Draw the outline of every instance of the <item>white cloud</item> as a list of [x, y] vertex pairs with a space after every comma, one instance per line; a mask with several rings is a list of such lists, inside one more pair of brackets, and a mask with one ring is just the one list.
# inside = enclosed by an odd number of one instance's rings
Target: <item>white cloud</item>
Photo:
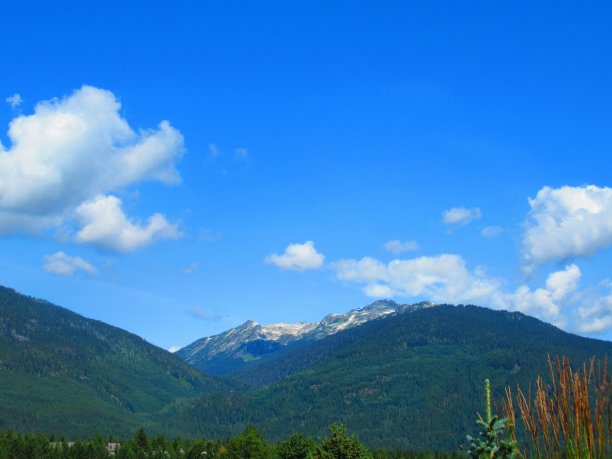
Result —
[[578, 325], [578, 331], [583, 333], [592, 334], [598, 334], [612, 329], [612, 282], [606, 280], [595, 288], [585, 294], [582, 299], [581, 304], [577, 309], [574, 320]]
[[490, 239], [494, 239], [499, 237], [501, 236], [503, 232], [503, 228], [499, 226], [485, 226], [481, 231], [481, 235], [486, 238]]
[[386, 265], [380, 261], [370, 257], [365, 257], [360, 260], [348, 259], [340, 260], [332, 263], [331, 266], [336, 272], [339, 279], [347, 281], [370, 283], [375, 283], [381, 281], [387, 282], [389, 278]]
[[376, 296], [385, 291], [395, 296], [423, 296], [436, 302], [473, 302], [481, 304], [499, 290], [500, 285], [499, 281], [486, 278], [478, 272], [469, 272], [464, 261], [460, 256], [452, 254], [443, 254], [435, 257], [421, 257], [403, 260], [399, 259], [393, 260], [386, 264], [370, 257], [366, 257], [359, 260], [341, 260], [332, 264], [332, 268], [336, 270], [337, 276], [340, 280], [357, 282], [365, 284], [364, 292], [369, 295]]
[[97, 268], [85, 260], [79, 257], [75, 257], [67, 255], [63, 252], [59, 251], [51, 255], [44, 256], [46, 261], [42, 268], [51, 273], [67, 277], [71, 277], [78, 271], [83, 271], [89, 274], [94, 275], [98, 273]]
[[589, 256], [612, 244], [612, 188], [590, 185], [581, 187], [542, 188], [534, 199], [528, 199], [531, 209], [525, 224], [525, 231], [522, 242], [523, 269], [528, 273], [549, 262], [566, 260], [577, 257]]
[[82, 226], [80, 231], [76, 234], [76, 242], [91, 244], [100, 248], [122, 253], [132, 251], [143, 247], [158, 239], [175, 239], [181, 236], [177, 226], [168, 222], [164, 216], [158, 213], [149, 217], [146, 226], [129, 220], [121, 209], [122, 201], [114, 196], [99, 196], [93, 200], [81, 204], [76, 210], [77, 217]]
[[302, 244], [289, 244], [282, 255], [274, 254], [268, 256], [263, 260], [268, 264], [273, 264], [282, 269], [301, 271], [316, 269], [322, 267], [324, 260], [324, 256], [316, 250], [312, 241], [307, 241]]
[[167, 349], [169, 353], [174, 353], [181, 349], [181, 346], [175, 345]]
[[579, 324], [578, 331], [583, 333], [594, 334], [601, 333], [612, 329], [612, 294], [596, 299], [589, 305], [578, 309], [578, 314]]
[[23, 100], [20, 94], [16, 93], [11, 96], [8, 97], [4, 100], [12, 107], [10, 108], [14, 109], [20, 106], [23, 102]]
[[211, 143], [212, 144], [209, 144], [210, 157], [213, 159], [217, 158], [220, 154], [220, 150], [218, 149], [216, 145]]
[[425, 298], [438, 303], [469, 303], [501, 309], [516, 310], [529, 313], [544, 319], [560, 321], [569, 314], [569, 307], [577, 301], [576, 294], [581, 276], [580, 269], [575, 265], [569, 265], [563, 270], [552, 273], [548, 276], [544, 287], [533, 290], [526, 285], [522, 285], [514, 291], [507, 291], [503, 282], [499, 279], [488, 277], [482, 268], [469, 270], [461, 257], [454, 254], [444, 254], [436, 256], [393, 260], [386, 264], [371, 257], [366, 257], [359, 260], [349, 259], [336, 262], [330, 265], [340, 280], [364, 284], [363, 290], [366, 295], [373, 297], [389, 297], [396, 296]]
[[500, 294], [500, 300], [495, 306], [508, 309], [513, 309], [534, 314], [538, 317], [546, 319], [555, 319], [559, 317], [561, 310], [564, 306], [568, 307], [572, 300], [571, 295], [577, 291], [582, 274], [579, 268], [575, 265], [568, 265], [563, 270], [549, 274], [545, 283], [545, 287], [532, 290], [525, 285], [520, 286], [514, 293]]
[[246, 148], [236, 148], [235, 151], [235, 157], [240, 160], [242, 160], [247, 159], [249, 154], [249, 150]]
[[67, 97], [38, 103], [32, 115], [20, 115], [10, 122], [8, 134], [12, 146], [6, 150], [0, 149], [0, 233], [34, 232], [70, 221], [78, 207], [100, 196], [119, 191], [145, 180], [153, 180], [168, 184], [180, 183], [180, 177], [174, 165], [183, 153], [183, 136], [165, 120], [155, 129], [135, 132], [119, 112], [121, 105], [112, 92], [89, 86], [84, 86]]
[[454, 208], [443, 211], [443, 223], [449, 225], [466, 225], [472, 222], [472, 221], [480, 219], [482, 217], [482, 213], [478, 207], [470, 209], [462, 207]]
[[363, 290], [366, 295], [370, 297], [377, 298], [388, 298], [394, 296], [394, 292], [392, 288], [387, 285], [376, 283], [372, 284], [367, 284]]
[[419, 244], [412, 240], [403, 242], [399, 240], [392, 240], [385, 243], [383, 247], [387, 250], [393, 253], [398, 254], [411, 251], [415, 251], [419, 249]]

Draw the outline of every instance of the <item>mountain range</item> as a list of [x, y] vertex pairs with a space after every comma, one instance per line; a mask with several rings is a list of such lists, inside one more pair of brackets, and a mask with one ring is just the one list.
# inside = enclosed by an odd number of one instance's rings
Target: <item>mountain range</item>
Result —
[[506, 385], [526, 387], [548, 371], [547, 355], [566, 355], [575, 363], [612, 354], [612, 343], [568, 334], [549, 324], [517, 312], [496, 311], [477, 306], [422, 303], [408, 306], [385, 300], [341, 314], [331, 314], [314, 324], [278, 324], [263, 326], [251, 321], [219, 335], [200, 339], [173, 355], [130, 333], [40, 300], [25, 296], [7, 288], [0, 288], [0, 423], [0, 428], [73, 436], [91, 435], [96, 432], [126, 437], [143, 425], [150, 431], [190, 437], [221, 438], [238, 433], [247, 424], [256, 424], [270, 441], [286, 438], [292, 431], [321, 436], [332, 422], [342, 422], [370, 447], [454, 450], [475, 429], [476, 412], [482, 412], [482, 385], [485, 378], [491, 379], [494, 398], [500, 398]]
[[254, 321], [250, 320], [241, 325], [214, 336], [201, 338], [177, 351], [177, 355], [191, 365], [205, 372], [221, 375], [240, 370], [263, 358], [268, 358], [291, 343], [315, 341], [379, 318], [410, 312], [434, 306], [431, 302], [423, 302], [415, 304], [399, 304], [391, 300], [381, 300], [361, 308], [354, 309], [346, 313], [326, 315], [321, 321], [313, 323], [304, 322], [293, 324], [279, 323], [263, 326]]
[[317, 340], [293, 342], [245, 367], [229, 372], [228, 376], [254, 386], [250, 391], [201, 398], [195, 406], [176, 415], [173, 419], [175, 425], [211, 436], [224, 436], [236, 432], [235, 427], [250, 423], [257, 425], [272, 439], [280, 439], [296, 431], [322, 436], [327, 425], [342, 421], [370, 446], [381, 448], [441, 449], [453, 450], [465, 439], [465, 433], [474, 432], [477, 413], [483, 411], [483, 381], [490, 378], [494, 397], [499, 400], [506, 386], [527, 388], [539, 376], [548, 374], [548, 355], [566, 355], [574, 362], [583, 362], [594, 356], [602, 360], [612, 352], [612, 343], [580, 337], [564, 332], [553, 326], [518, 312], [497, 311], [477, 306], [438, 305], [418, 308], [409, 313], [390, 314]]

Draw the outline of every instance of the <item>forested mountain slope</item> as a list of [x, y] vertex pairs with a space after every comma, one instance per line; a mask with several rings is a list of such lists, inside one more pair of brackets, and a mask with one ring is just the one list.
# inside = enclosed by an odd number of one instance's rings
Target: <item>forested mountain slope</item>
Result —
[[474, 432], [476, 413], [482, 410], [482, 386], [485, 378], [490, 378], [495, 395], [500, 397], [505, 386], [519, 383], [524, 387], [548, 371], [547, 355], [565, 354], [574, 362], [581, 362], [592, 356], [612, 355], [612, 343], [574, 336], [526, 315], [471, 306], [441, 306], [379, 319], [294, 349], [277, 359], [266, 362], [238, 376], [258, 383], [281, 378], [276, 383], [262, 387], [248, 394], [228, 394], [223, 397], [204, 397], [196, 406], [176, 415], [173, 422], [182, 429], [211, 436], [226, 435], [237, 431], [246, 423], [253, 423], [261, 427], [269, 438], [280, 438], [296, 430], [319, 436], [331, 422], [343, 422], [371, 447], [397, 447], [421, 449], [453, 449], [464, 440], [466, 432]]
[[168, 352], [118, 328], [83, 317], [57, 306], [0, 287], [0, 427], [32, 432], [40, 431], [70, 436], [91, 436], [97, 432], [129, 437], [140, 425], [153, 432], [190, 437], [223, 438], [241, 431], [246, 424], [256, 424], [270, 440], [286, 438], [293, 432], [322, 436], [333, 422], [343, 422], [370, 447], [454, 450], [464, 439], [466, 433], [474, 432], [476, 412], [482, 411], [482, 385], [485, 378], [491, 379], [494, 394], [499, 397], [506, 385], [527, 387], [538, 376], [548, 373], [547, 354], [568, 356], [575, 364], [594, 356], [612, 355], [612, 343], [574, 336], [526, 315], [470, 306], [413, 307], [410, 313], [396, 312], [382, 315], [317, 339], [294, 340], [252, 364], [235, 369], [231, 374], [234, 382], [202, 374]]
[[252, 320], [217, 335], [201, 338], [179, 350], [177, 355], [193, 366], [207, 373], [219, 375], [227, 375], [232, 373], [245, 371], [261, 362], [276, 358], [286, 352], [286, 347], [293, 348], [301, 347], [305, 344], [322, 339], [342, 331], [361, 326], [370, 321], [393, 315], [407, 313], [435, 306], [428, 301], [415, 304], [400, 304], [391, 300], [380, 300], [366, 306], [353, 309], [345, 313], [329, 313], [320, 322], [291, 324], [279, 323], [263, 326]]
[[11, 428], [23, 431], [43, 431], [69, 435], [91, 435], [97, 433], [131, 434], [139, 425], [150, 425], [154, 430], [161, 413], [180, 405], [182, 400], [193, 399], [210, 392], [231, 389], [230, 385], [216, 378], [203, 375], [170, 353], [147, 342], [135, 335], [98, 321], [89, 319], [47, 302], [22, 295], [8, 288], [0, 287], [0, 424], [0, 428]]

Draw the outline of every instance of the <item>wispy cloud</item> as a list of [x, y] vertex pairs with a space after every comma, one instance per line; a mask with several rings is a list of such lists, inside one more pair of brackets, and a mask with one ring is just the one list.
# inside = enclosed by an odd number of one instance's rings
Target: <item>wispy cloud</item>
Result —
[[209, 144], [210, 157], [213, 159], [217, 158], [220, 154], [221, 153], [219, 149], [218, 149], [216, 145], [211, 143], [212, 144]]
[[244, 148], [242, 147], [240, 148], [236, 148], [235, 151], [235, 155], [236, 159], [240, 160], [244, 160], [248, 158], [249, 154], [249, 152], [248, 148]]
[[498, 226], [485, 226], [481, 231], [481, 235], [486, 238], [489, 239], [495, 239], [501, 236], [503, 232], [504, 231], [502, 227]]
[[406, 252], [415, 251], [419, 249], [419, 245], [416, 241], [412, 240], [406, 241], [395, 240], [391, 240], [386, 242], [383, 247], [388, 251], [396, 254], [400, 254]]
[[23, 100], [20, 94], [16, 93], [6, 98], [5, 101], [9, 104], [12, 109], [15, 109], [20, 106], [23, 102]]
[[194, 261], [188, 266], [182, 269], [182, 273], [186, 275], [189, 275], [196, 271], [198, 269], [199, 265], [198, 263]]
[[221, 320], [223, 317], [222, 315], [215, 313], [203, 308], [199, 307], [194, 307], [184, 311], [189, 315], [194, 318], [199, 320], [209, 322], [213, 322]]
[[66, 277], [72, 277], [76, 272], [81, 271], [91, 275], [94, 275], [98, 273], [98, 269], [92, 264], [80, 257], [67, 255], [63, 252], [60, 251], [53, 254], [45, 256], [45, 264], [43, 265], [43, 269], [48, 272], [54, 274]]
[[444, 224], [449, 225], [466, 225], [472, 222], [472, 221], [480, 219], [482, 217], [482, 213], [478, 207], [469, 209], [469, 208], [460, 207], [456, 207], [444, 211], [442, 220]]
[[197, 240], [201, 242], [212, 243], [217, 242], [223, 238], [222, 232], [205, 228], [203, 228], [198, 231]]

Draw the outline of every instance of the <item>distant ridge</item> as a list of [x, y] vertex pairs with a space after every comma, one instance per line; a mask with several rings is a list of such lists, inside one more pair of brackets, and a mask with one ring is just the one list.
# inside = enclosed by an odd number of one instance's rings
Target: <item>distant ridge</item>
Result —
[[352, 328], [382, 317], [414, 311], [434, 306], [430, 301], [413, 304], [399, 304], [391, 300], [380, 300], [366, 306], [354, 309], [342, 314], [328, 314], [320, 322], [291, 324], [279, 323], [263, 326], [254, 321], [250, 320], [239, 326], [217, 335], [201, 338], [179, 350], [176, 354], [188, 363], [203, 371], [219, 375], [239, 370], [264, 356], [268, 357], [289, 344], [300, 341], [319, 340], [344, 330]]

